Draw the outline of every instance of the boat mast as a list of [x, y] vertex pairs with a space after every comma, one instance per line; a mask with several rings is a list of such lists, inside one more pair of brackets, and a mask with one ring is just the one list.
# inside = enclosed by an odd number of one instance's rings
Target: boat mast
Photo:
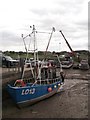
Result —
[[[34, 36], [33, 34], [34, 40], [34, 60], [36, 61], [36, 51], [35, 53], [36, 50], [35, 44], [36, 40], [35, 35], [36, 30], [35, 32], [36, 28], [35, 30], [35, 25], [33, 25], [33, 32]], [[36, 64], [36, 62], [34, 63]]]
[[37, 61], [36, 54], [36, 49], [37, 51], [36, 46], [36, 39], [35, 34], [36, 32], [35, 25], [33, 25], [33, 33], [34, 45], [34, 63], [35, 61], [34, 66], [35, 64], [34, 71], [34, 78], [36, 83], [37, 79], [36, 81], [36, 74], [37, 70], [36, 66], [37, 68], [36, 63], [36, 59]]
[[39, 67], [39, 63], [38, 54], [37, 48], [36, 37], [37, 30], [36, 32], [35, 25], [33, 25], [32, 31], [33, 35], [34, 45], [34, 74], [35, 84], [37, 82], [37, 78], [41, 79], [41, 75], [40, 77], [41, 71]]
[[[26, 56], [25, 65], [28, 57], [28, 50], [25, 42], [25, 38], [29, 37], [27, 36], [31, 37], [31, 35], [30, 34], [24, 37], [22, 33], [22, 36], [25, 48], [27, 55]], [[23, 70], [23, 71], [21, 79], [23, 80], [24, 76], [25, 64]]]
[[[25, 47], [26, 53], [25, 65], [24, 66], [22, 75], [21, 79], [23, 80], [24, 77], [25, 67], [28, 57], [29, 48], [30, 46], [30, 41], [29, 43], [28, 50], [25, 42], [25, 40], [27, 37], [31, 37], [31, 35], [33, 32], [28, 35], [25, 36], [25, 38], [23, 34], [22, 33], [23, 42]], [[33, 72], [31, 63], [30, 62], [30, 66], [33, 77], [34, 77], [34, 73]]]
[[52, 31], [49, 39], [46, 49], [44, 56], [45, 54], [45, 58], [46, 60], [46, 55], [50, 42], [50, 41], [52, 37], [54, 31], [55, 33], [55, 28], [53, 26]]

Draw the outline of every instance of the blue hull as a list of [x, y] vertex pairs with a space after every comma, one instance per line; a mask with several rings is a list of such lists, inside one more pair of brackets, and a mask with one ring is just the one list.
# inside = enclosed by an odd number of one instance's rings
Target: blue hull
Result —
[[[39, 101], [49, 97], [55, 94], [56, 92], [57, 94], [58, 89], [60, 89], [61, 80], [54, 83], [50, 84], [44, 84], [46, 85], [41, 84], [40, 86], [40, 84], [36, 84], [33, 86], [29, 83], [24, 87], [13, 87], [12, 85], [8, 84], [7, 89], [9, 93], [13, 99], [16, 104], [21, 107], [22, 106], [30, 105], [35, 103]], [[53, 90], [49, 91], [49, 89], [50, 88]]]

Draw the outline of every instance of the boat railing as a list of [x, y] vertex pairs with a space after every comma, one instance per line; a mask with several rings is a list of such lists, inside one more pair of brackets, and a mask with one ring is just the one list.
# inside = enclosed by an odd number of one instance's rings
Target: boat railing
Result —
[[37, 84], [50, 84], [60, 81], [60, 76], [59, 78], [49, 79], [41, 80], [37, 80]]
[[42, 80], [38, 79], [34, 82], [33, 83], [34, 79], [33, 78], [31, 79], [32, 78], [24, 79], [25, 84], [26, 83], [32, 83], [32, 87], [33, 86], [36, 84], [50, 84], [60, 81], [61, 78], [60, 77], [56, 77], [58, 78], [48, 79], [49, 78]]
[[25, 78], [22, 80], [26, 83], [33, 83], [34, 79], [35, 78]]

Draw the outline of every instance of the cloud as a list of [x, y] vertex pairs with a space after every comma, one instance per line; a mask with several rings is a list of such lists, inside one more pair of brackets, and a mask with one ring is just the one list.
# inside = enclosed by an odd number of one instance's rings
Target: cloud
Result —
[[[2, 44], [0, 47], [3, 50], [22, 50], [25, 48], [20, 46], [24, 45], [23, 44], [23, 41], [21, 45], [21, 41], [22, 41], [21, 35], [22, 33], [25, 35], [29, 34], [31, 31], [29, 26], [35, 24], [36, 26], [36, 30], [40, 31], [44, 31], [51, 32], [53, 26], [54, 27], [55, 27], [57, 32], [53, 35], [49, 50], [59, 51], [59, 42], [62, 42], [61, 49], [64, 50], [69, 50], [65, 42], [59, 32], [59, 30], [62, 30], [65, 35], [66, 38], [74, 49], [87, 49], [87, 44], [88, 40], [87, 36], [88, 36], [87, 30], [88, 26], [88, 0], [32, 0], [27, 0], [27, 3], [26, 0], [14, 0], [16, 1], [9, 0], [7, 1], [3, 0], [0, 5], [0, 16], [1, 14], [0, 23], [0, 40]], [[45, 34], [39, 34], [37, 40], [39, 41], [38, 46], [39, 50], [45, 50], [45, 48], [49, 38], [49, 36]], [[82, 41], [81, 45], [80, 46], [80, 41]]]

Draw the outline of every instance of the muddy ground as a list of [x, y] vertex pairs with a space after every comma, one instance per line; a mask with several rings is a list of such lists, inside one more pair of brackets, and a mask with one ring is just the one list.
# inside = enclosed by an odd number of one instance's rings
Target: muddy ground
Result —
[[[11, 98], [6, 99], [3, 101], [2, 110], [2, 117], [5, 118], [88, 118], [88, 85], [89, 81], [90, 69], [89, 71], [85, 71], [77, 70], [69, 69], [71, 70], [65, 70], [65, 71], [69, 77], [69, 78], [65, 79], [64, 91], [60, 92], [49, 98], [39, 102], [31, 106], [30, 106], [20, 109], [19, 110], [13, 102]], [[70, 78], [70, 74], [75, 74], [75, 78], [76, 77], [74, 80], [74, 76]], [[76, 76], [80, 76], [80, 78], [78, 80]], [[88, 76], [88, 80], [87, 78]]]

